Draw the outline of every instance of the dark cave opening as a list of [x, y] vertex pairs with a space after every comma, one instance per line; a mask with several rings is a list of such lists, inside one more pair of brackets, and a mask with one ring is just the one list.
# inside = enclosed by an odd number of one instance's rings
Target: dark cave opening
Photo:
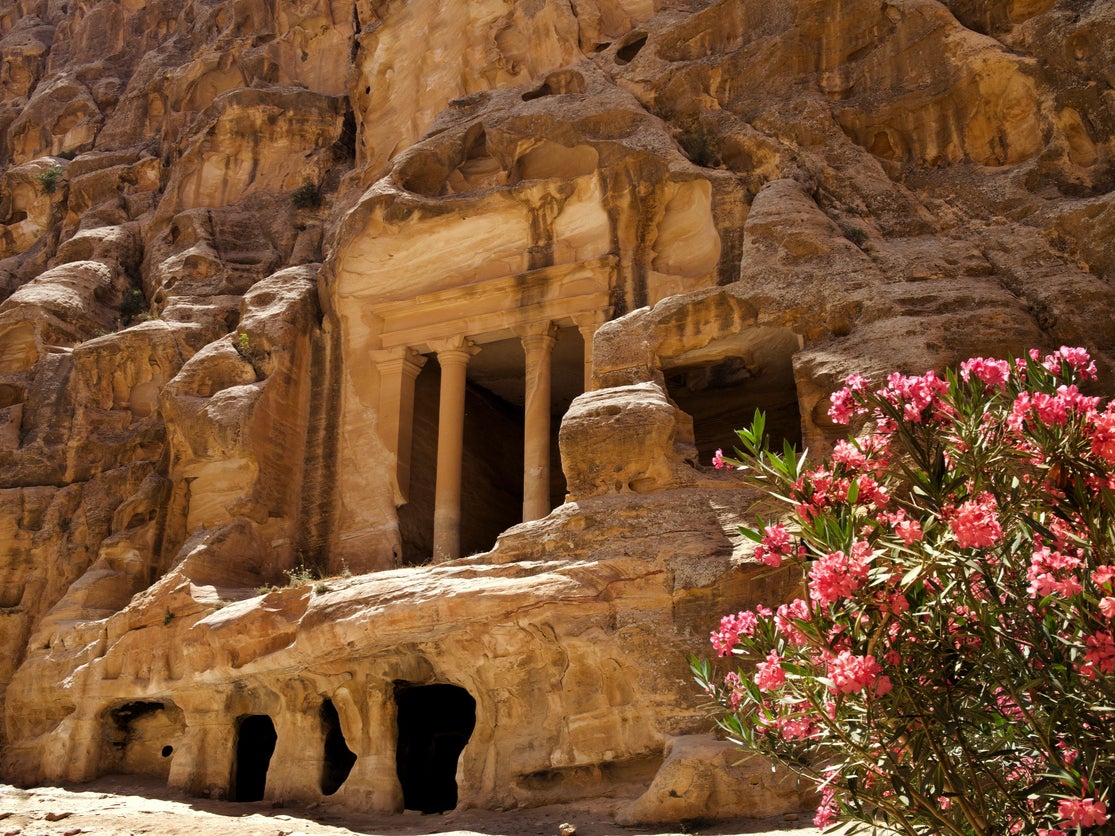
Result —
[[234, 778], [230, 794], [231, 800], [246, 802], [263, 800], [268, 768], [276, 745], [277, 735], [273, 722], [268, 715], [249, 715], [240, 719], [238, 725], [234, 769]]
[[801, 417], [793, 368], [793, 356], [798, 347], [797, 335], [787, 329], [763, 329], [753, 345], [712, 357], [671, 359], [663, 368], [669, 396], [693, 421], [693, 434], [700, 464], [708, 465], [718, 447], [729, 453], [738, 443], [734, 430], [750, 426], [756, 409], [765, 412], [768, 441], [778, 451], [786, 440], [800, 449], [802, 441]]
[[332, 701], [326, 698], [321, 706], [320, 715], [324, 733], [324, 758], [320, 786], [323, 795], [332, 795], [338, 791], [348, 777], [357, 759], [356, 754], [350, 750], [344, 737], [337, 711]]
[[455, 808], [458, 798], [456, 774], [458, 760], [475, 726], [475, 699], [462, 687], [446, 684], [418, 686], [402, 682], [395, 685], [398, 728], [396, 756], [397, 772], [403, 792], [405, 809], [416, 810], [426, 813], [441, 813]]

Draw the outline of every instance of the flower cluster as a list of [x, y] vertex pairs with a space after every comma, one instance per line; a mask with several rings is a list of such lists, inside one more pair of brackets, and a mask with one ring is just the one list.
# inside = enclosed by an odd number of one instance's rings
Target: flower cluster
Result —
[[763, 415], [737, 434], [741, 446], [731, 457], [718, 450], [715, 466], [732, 469], [784, 507], [783, 516], [741, 532], [755, 543], [754, 558], [771, 571], [800, 572], [803, 595], [772, 610], [763, 605], [725, 617], [710, 639], [721, 661], [692, 660], [697, 680], [715, 701], [718, 722], [738, 744], [773, 757], [816, 781], [821, 800], [815, 822], [822, 827], [854, 820], [906, 833], [992, 834], [1023, 833], [1053, 836], [1115, 825], [1107, 810], [1115, 791], [1115, 549], [1115, 406], [1080, 390], [1098, 377], [1096, 367], [1084, 349], [1066, 347], [1016, 360], [972, 358], [954, 374], [890, 375], [879, 388], [854, 375], [832, 397], [830, 415], [837, 423], [863, 422], [868, 431], [836, 444], [828, 461], [813, 467], [793, 450], [773, 454], [765, 445]]

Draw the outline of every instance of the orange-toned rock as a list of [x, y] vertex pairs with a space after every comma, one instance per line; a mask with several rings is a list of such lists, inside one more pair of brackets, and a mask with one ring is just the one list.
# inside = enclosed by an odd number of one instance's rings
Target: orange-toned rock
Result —
[[829, 396], [847, 374], [943, 368], [970, 356], [1080, 343], [1098, 359], [1101, 395], [1115, 385], [1114, 188], [1113, 6], [1050, 0], [786, 0], [628, 0], [309, 3], [19, 0], [0, 9], [0, 679], [4, 716], [0, 775], [15, 782], [83, 780], [112, 771], [154, 776], [195, 796], [311, 802], [382, 811], [516, 806], [601, 797], [623, 821], [664, 821], [797, 807], [798, 789], [732, 766], [726, 744], [710, 740], [685, 664], [723, 612], [788, 597], [800, 579], [757, 572], [737, 527], [752, 497], [708, 460], [761, 408], [773, 437], [823, 453], [841, 432], [827, 417]]

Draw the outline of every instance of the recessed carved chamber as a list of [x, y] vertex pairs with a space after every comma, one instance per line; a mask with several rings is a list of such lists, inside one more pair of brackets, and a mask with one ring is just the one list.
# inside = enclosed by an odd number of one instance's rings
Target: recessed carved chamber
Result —
[[455, 808], [458, 798], [457, 769], [460, 756], [471, 736], [476, 723], [476, 701], [464, 688], [448, 684], [418, 685], [397, 682], [395, 689], [398, 732], [396, 754], [397, 771], [403, 792], [405, 809], [431, 813], [439, 813]]

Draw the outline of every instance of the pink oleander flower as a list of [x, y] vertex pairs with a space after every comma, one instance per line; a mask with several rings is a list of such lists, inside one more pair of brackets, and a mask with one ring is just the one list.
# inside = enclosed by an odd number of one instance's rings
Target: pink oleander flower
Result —
[[1091, 452], [1096, 456], [1109, 464], [1115, 464], [1115, 412], [1110, 404], [1104, 413], [1091, 413], [1088, 418], [1088, 431], [1090, 436]]
[[886, 488], [882, 486], [870, 475], [861, 475], [857, 478], [858, 496], [857, 503], [861, 505], [868, 504], [873, 504], [878, 508], [884, 508], [888, 503], [890, 498]]
[[1082, 591], [1082, 586], [1078, 577], [1073, 571], [1081, 565], [1081, 560], [1077, 557], [1051, 549], [1047, 546], [1041, 545], [1033, 553], [1030, 565], [1027, 572], [1027, 578], [1030, 582], [1029, 591], [1032, 598], [1044, 597], [1051, 594], [1059, 594], [1068, 598]]
[[[872, 686], [882, 670], [873, 655], [857, 656], [846, 650], [828, 661], [827, 677], [833, 682], [832, 689], [839, 693], [855, 693]], [[890, 682], [888, 678], [887, 691], [890, 687]]]
[[995, 694], [996, 695], [995, 702], [996, 707], [1003, 715], [1011, 720], [1020, 721], [1024, 719], [1024, 714], [1022, 710], [1018, 705], [1016, 700], [1007, 692], [1000, 689], [996, 689]]
[[784, 557], [792, 554], [793, 548], [791, 536], [785, 527], [779, 524], [765, 526], [761, 542], [756, 548], [754, 554], [755, 558], [766, 565], [773, 567], [779, 567]]
[[737, 672], [729, 672], [724, 678], [724, 684], [729, 690], [729, 701], [732, 708], [737, 710], [745, 694], [741, 678]]
[[839, 809], [836, 798], [834, 786], [830, 783], [825, 785], [821, 793], [821, 800], [813, 820], [813, 825], [822, 830], [836, 823]]
[[1085, 642], [1086, 647], [1083, 664], [1078, 665], [1079, 672], [1086, 679], [1096, 679], [1101, 674], [1110, 674], [1115, 672], [1115, 641], [1110, 632], [1097, 631], [1086, 637]]
[[1008, 417], [1006, 422], [1008, 427], [1015, 433], [1022, 433], [1026, 420], [1030, 413], [1032, 404], [1032, 398], [1031, 393], [1025, 391], [1019, 393], [1016, 397], [1012, 405], [1011, 413]]
[[851, 375], [846, 379], [844, 387], [832, 393], [830, 397], [831, 406], [828, 410], [828, 414], [836, 424], [848, 424], [853, 417], [866, 411], [856, 400], [857, 395], [868, 390], [868, 381], [860, 375]]
[[1058, 806], [1058, 813], [1061, 817], [1060, 826], [1072, 828], [1098, 826], [1106, 823], [1108, 819], [1106, 804], [1101, 800], [1090, 798], [1066, 799], [1061, 801]]
[[1093, 581], [1097, 587], [1111, 589], [1108, 585], [1115, 581], [1115, 566], [1109, 565], [1100, 565], [1093, 571], [1092, 576]]
[[806, 740], [814, 736], [817, 731], [816, 723], [804, 713], [800, 713], [784, 717], [780, 717], [775, 724], [781, 737], [786, 740]]
[[1071, 766], [1078, 760], [1080, 752], [1078, 749], [1067, 746], [1063, 741], [1058, 741], [1055, 745], [1060, 753], [1065, 764]]
[[710, 641], [719, 656], [725, 656], [731, 654], [739, 639], [740, 635], [752, 636], [758, 624], [758, 616], [752, 611], [742, 611], [734, 615], [730, 614], [722, 617], [719, 630], [712, 632], [710, 636]]
[[[905, 595], [901, 593], [895, 593], [887, 597], [887, 607], [893, 615], [900, 615], [909, 610], [910, 606], [909, 602]], [[899, 626], [896, 623], [895, 627]]]
[[731, 466], [726, 462], [725, 462], [722, 449], [718, 448], [712, 458], [712, 463], [716, 469], [725, 469]]
[[756, 667], [755, 682], [761, 691], [769, 691], [777, 689], [784, 684], [786, 677], [781, 665], [781, 659], [775, 651], [771, 651], [764, 662], [759, 663]]
[[974, 499], [962, 503], [949, 522], [960, 548], [986, 548], [996, 544], [1003, 538], [1003, 531], [997, 515], [998, 507], [995, 498], [986, 491]]
[[805, 621], [809, 620], [810, 616], [807, 603], [803, 599], [797, 598], [789, 604], [784, 604], [778, 607], [775, 617], [776, 630], [792, 645], [800, 647], [806, 645], [808, 641], [806, 635], [794, 624], [795, 620]]
[[[1062, 361], [1066, 363], [1084, 379], [1097, 379], [1097, 369], [1087, 350], [1081, 347], [1073, 347], [1061, 346], [1058, 350], [1046, 356], [1042, 361], [1042, 365], [1053, 374], [1060, 374]], [[1036, 360], [1037, 356], [1036, 350], [1031, 350], [1031, 357]]]
[[1063, 398], [1048, 395], [1042, 392], [1033, 392], [1031, 396], [1031, 408], [1041, 422], [1048, 426], [1063, 426], [1067, 421], [1069, 405]]
[[[903, 418], [912, 423], [921, 423], [928, 417], [932, 418], [945, 407], [940, 397], [948, 391], [948, 382], [939, 377], [931, 370], [920, 376], [905, 376], [897, 372], [888, 376], [886, 387], [878, 391], [879, 396], [902, 410]], [[926, 415], [927, 410], [931, 410], [929, 416]]]
[[1065, 404], [1068, 410], [1085, 415], [1094, 413], [1101, 401], [1099, 397], [1083, 395], [1075, 384], [1065, 384], [1057, 387], [1057, 395]]
[[831, 457], [834, 463], [841, 464], [850, 469], [857, 470], [866, 466], [867, 462], [867, 456], [856, 445], [849, 441], [845, 440], [841, 440], [836, 443]]
[[869, 568], [870, 546], [866, 553], [855, 554], [851, 557], [846, 556], [843, 551], [837, 551], [821, 557], [812, 564], [809, 574], [809, 591], [811, 599], [822, 604], [830, 604], [848, 597], [854, 593], [866, 580]]
[[915, 519], [910, 519], [906, 517], [905, 511], [900, 510], [886, 518], [893, 526], [895, 533], [903, 540], [904, 544], [908, 546], [921, 540], [923, 536], [923, 532], [922, 527], [919, 521]]
[[974, 376], [990, 388], [1004, 390], [1011, 370], [1008, 361], [977, 357], [964, 361], [960, 367], [960, 377], [966, 382]]

